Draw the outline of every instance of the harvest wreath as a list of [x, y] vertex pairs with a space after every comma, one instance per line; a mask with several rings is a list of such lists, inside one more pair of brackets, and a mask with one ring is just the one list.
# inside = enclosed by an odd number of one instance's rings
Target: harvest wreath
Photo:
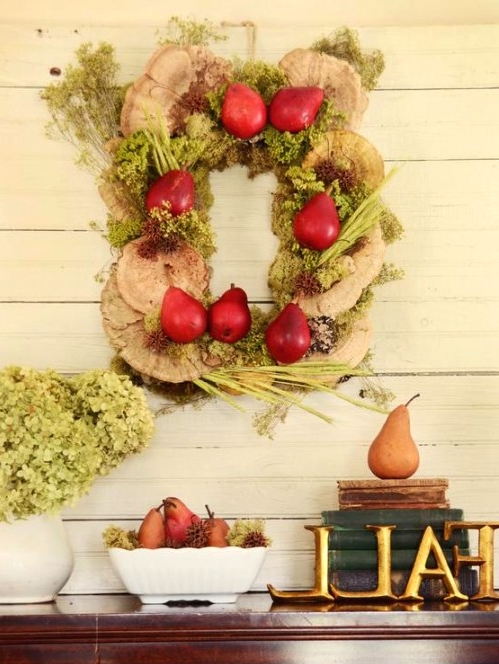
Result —
[[[354, 32], [345, 28], [305, 49], [298, 48], [285, 55], [276, 66], [260, 61], [227, 60], [214, 54], [207, 45], [218, 37], [210, 24], [173, 19], [168, 23], [167, 34], [146, 65], [144, 73], [127, 87], [116, 83], [117, 67], [112, 46], [83, 44], [77, 51], [78, 67], [68, 67], [64, 79], [41, 92], [52, 116], [51, 128], [78, 147], [80, 163], [97, 173], [99, 192], [109, 211], [105, 237], [117, 254], [102, 292], [101, 307], [104, 329], [116, 352], [115, 367], [168, 398], [172, 404], [193, 402], [201, 396], [219, 396], [240, 408], [236, 395], [247, 394], [268, 403], [268, 410], [257, 422], [257, 429], [266, 434], [293, 403], [328, 420], [327, 416], [302, 401], [303, 393], [314, 389], [336, 393], [336, 384], [344, 376], [365, 374], [372, 329], [367, 314], [373, 298], [372, 287], [400, 277], [399, 271], [384, 261], [385, 245], [401, 238], [401, 225], [379, 196], [391, 173], [385, 176], [383, 159], [375, 148], [357, 132], [368, 103], [367, 91], [374, 88], [385, 64], [381, 52], [363, 53]], [[271, 228], [278, 240], [278, 250], [267, 275], [273, 302], [267, 311], [249, 302], [246, 292], [239, 286], [237, 273], [222, 295], [210, 291], [210, 258], [217, 248], [209, 214], [213, 201], [209, 174], [238, 165], [246, 167], [249, 178], [271, 171], [278, 182], [273, 194]], [[387, 395], [373, 388], [375, 409]]]

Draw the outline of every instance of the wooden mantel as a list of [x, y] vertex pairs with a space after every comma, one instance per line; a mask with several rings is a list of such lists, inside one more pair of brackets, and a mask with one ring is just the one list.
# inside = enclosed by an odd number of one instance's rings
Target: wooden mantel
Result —
[[499, 663], [499, 603], [466, 603], [452, 608], [439, 603], [415, 605], [273, 604], [266, 592], [243, 595], [234, 605], [142, 605], [138, 599], [128, 595], [59, 596], [54, 603], [23, 606], [0, 606], [0, 661], [18, 664], [160, 664], [191, 664], [205, 662], [212, 664], [286, 664], [379, 663], [490, 664]]

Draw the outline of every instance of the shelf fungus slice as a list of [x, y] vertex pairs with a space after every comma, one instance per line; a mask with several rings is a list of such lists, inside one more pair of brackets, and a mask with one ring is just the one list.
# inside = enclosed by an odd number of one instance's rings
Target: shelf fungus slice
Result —
[[194, 344], [186, 344], [179, 348], [178, 356], [172, 353], [166, 354], [148, 348], [146, 342], [146, 333], [143, 320], [143, 315], [132, 308], [121, 297], [117, 282], [116, 275], [112, 273], [103, 290], [101, 300], [101, 310], [104, 330], [119, 356], [144, 378], [145, 382], [150, 382], [154, 380], [176, 383], [195, 380], [204, 374], [214, 369], [217, 365], [217, 361], [207, 356], [202, 349]]
[[382, 183], [384, 176], [384, 162], [380, 153], [369, 141], [359, 134], [348, 130], [339, 129], [327, 132], [322, 141], [306, 154], [302, 164], [303, 168], [315, 168], [322, 164], [329, 162], [334, 165], [337, 170], [347, 172], [351, 175], [352, 182], [363, 182], [374, 190]]
[[205, 93], [219, 86], [226, 81], [232, 68], [231, 63], [215, 55], [202, 46], [180, 46], [169, 44], [158, 49], [151, 57], [146, 65], [144, 73], [128, 88], [121, 114], [121, 130], [126, 137], [137, 130], [144, 128], [160, 114], [171, 134], [182, 127], [188, 115], [193, 112], [193, 100], [188, 100], [191, 87], [199, 101], [201, 90]]
[[141, 248], [148, 240], [144, 238], [139, 238], [130, 242], [125, 246], [117, 263], [116, 275], [117, 285], [120, 295], [129, 306], [143, 313], [147, 313], [156, 307], [160, 307], [167, 287], [175, 286], [187, 291], [194, 297], [199, 298], [207, 289], [209, 282], [209, 268], [202, 256], [187, 243], [180, 241], [175, 249], [170, 251], [158, 250], [155, 257], [141, 257]]
[[311, 296], [298, 296], [294, 299], [300, 306], [307, 316], [312, 317], [324, 315], [335, 318], [340, 314], [349, 310], [355, 305], [365, 288], [370, 285], [381, 269], [384, 261], [384, 254], [385, 246], [380, 228], [377, 224], [366, 237], [361, 239], [356, 250], [346, 257], [350, 272], [325, 292]]

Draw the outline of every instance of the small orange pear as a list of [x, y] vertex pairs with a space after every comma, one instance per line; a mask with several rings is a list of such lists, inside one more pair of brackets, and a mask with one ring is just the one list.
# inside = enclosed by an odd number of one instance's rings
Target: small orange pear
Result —
[[412, 437], [410, 429], [410, 419], [408, 406], [412, 400], [420, 395], [416, 394], [405, 404], [400, 404], [389, 413], [380, 431], [371, 444], [368, 453], [368, 465], [373, 474], [382, 479], [407, 479], [415, 473], [419, 466], [419, 453], [418, 448]]
[[162, 547], [165, 545], [164, 523], [163, 516], [160, 510], [161, 506], [152, 508], [149, 510], [143, 519], [137, 535], [140, 546], [144, 548], [154, 549]]

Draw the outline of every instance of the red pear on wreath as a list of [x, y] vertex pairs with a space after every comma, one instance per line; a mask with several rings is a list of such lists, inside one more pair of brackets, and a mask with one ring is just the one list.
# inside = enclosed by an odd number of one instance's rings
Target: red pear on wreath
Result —
[[319, 192], [312, 197], [296, 214], [293, 221], [293, 232], [296, 239], [300, 245], [306, 248], [318, 251], [324, 250], [330, 247], [337, 239], [340, 231], [340, 221], [337, 209], [334, 201], [327, 192]]
[[221, 108], [221, 122], [227, 132], [240, 139], [247, 139], [251, 138], [263, 130], [267, 122], [267, 108], [265, 103], [260, 94], [248, 86], [242, 83], [233, 83], [227, 88]]
[[287, 87], [279, 89], [274, 95], [269, 105], [269, 121], [275, 128], [282, 132], [287, 131], [293, 133], [299, 132], [313, 124], [324, 98], [324, 89], [314, 86], [300, 87], [296, 87]]
[[164, 526], [166, 546], [181, 546], [186, 542], [189, 527], [194, 523], [201, 521], [200, 517], [191, 510], [183, 501], [176, 497], [168, 497], [163, 501], [164, 517]]
[[294, 303], [288, 303], [274, 320], [268, 325], [265, 335], [265, 339], [268, 350], [273, 359], [284, 364], [290, 364], [296, 362], [304, 356], [310, 347], [311, 339], [310, 331], [306, 317], [300, 306]]
[[204, 306], [201, 302], [179, 287], [172, 286], [167, 288], [163, 298], [160, 316], [161, 327], [166, 336], [176, 343], [188, 343], [194, 340], [205, 332], [207, 328], [207, 312]]
[[221, 297], [210, 306], [208, 310], [208, 332], [215, 339], [222, 342], [233, 343], [243, 338], [250, 330], [252, 321], [246, 292], [242, 288], [233, 286], [223, 293]]
[[171, 214], [176, 216], [182, 213], [190, 211], [194, 206], [195, 192], [195, 185], [193, 177], [189, 171], [181, 169], [172, 169], [162, 175], [151, 184], [146, 195], [145, 203], [148, 211], [150, 211], [154, 208], [160, 208], [167, 204], [169, 205]]

